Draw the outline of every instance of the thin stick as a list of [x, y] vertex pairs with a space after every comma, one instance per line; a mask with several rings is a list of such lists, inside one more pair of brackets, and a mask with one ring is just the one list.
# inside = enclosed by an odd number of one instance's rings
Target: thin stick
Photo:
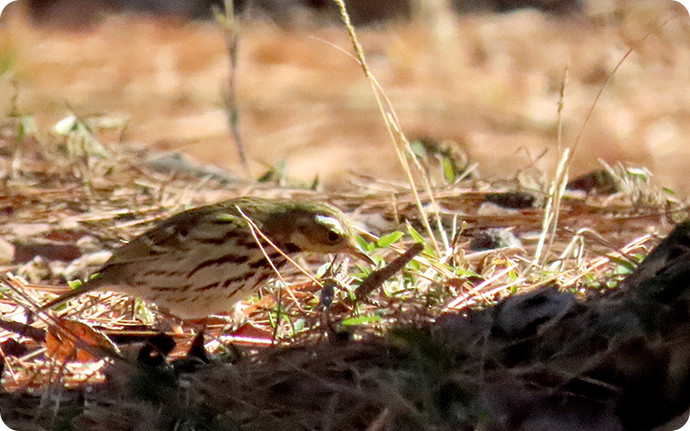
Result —
[[240, 130], [240, 114], [237, 102], [237, 73], [239, 57], [240, 31], [240, 22], [234, 12], [233, 0], [224, 0], [224, 16], [219, 12], [215, 13], [217, 21], [223, 26], [225, 39], [228, 55], [230, 62], [230, 67], [225, 97], [225, 105], [228, 125], [238, 153], [244, 174], [249, 178], [250, 174], [249, 165], [244, 144]]
[[355, 291], [355, 296], [357, 300], [360, 300], [367, 296], [381, 285], [388, 279], [398, 272], [417, 255], [424, 249], [424, 243], [415, 243], [404, 253], [399, 256], [384, 268], [373, 271], [360, 285]]

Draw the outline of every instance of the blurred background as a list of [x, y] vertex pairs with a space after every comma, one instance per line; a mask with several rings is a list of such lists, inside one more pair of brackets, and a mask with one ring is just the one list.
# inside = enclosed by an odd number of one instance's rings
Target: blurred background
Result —
[[[346, 1], [371, 68], [396, 110], [408, 139], [434, 143], [426, 150], [446, 152], [460, 163], [477, 163], [475, 177], [489, 180], [531, 175], [550, 178], [562, 148], [573, 145], [580, 133], [570, 177], [601, 168], [600, 161], [646, 167], [653, 173], [655, 182], [686, 196], [690, 190], [688, 171], [690, 157], [690, 20], [682, 5], [663, 0], [430, 0], [425, 2], [354, 0]], [[98, 115], [120, 125], [119, 132], [103, 139], [106, 146], [125, 145], [188, 154], [198, 161], [242, 172], [228, 124], [225, 103], [230, 65], [223, 29], [213, 18], [212, 8], [223, 6], [212, 0], [21, 0], [10, 4], [0, 19], [0, 108], [5, 116], [13, 109], [33, 115], [40, 130], [47, 131], [72, 111], [80, 116]], [[309, 183], [317, 176], [324, 188], [346, 188], [353, 178], [367, 176], [386, 181], [403, 181], [403, 174], [370, 87], [357, 63], [343, 51], [352, 52], [351, 43], [334, 5], [328, 0], [247, 0], [234, 3], [241, 23], [236, 96], [251, 175], [256, 178], [271, 167], [282, 165], [290, 178]], [[581, 128], [602, 86], [610, 79], [583, 133]], [[561, 117], [563, 134], [559, 145], [559, 99], [565, 81]], [[635, 48], [612, 77], [613, 70], [631, 48]]]

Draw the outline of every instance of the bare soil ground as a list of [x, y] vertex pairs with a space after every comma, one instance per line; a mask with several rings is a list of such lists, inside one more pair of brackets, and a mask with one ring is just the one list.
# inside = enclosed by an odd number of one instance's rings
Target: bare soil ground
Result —
[[[528, 10], [499, 15], [469, 15], [454, 17], [451, 23], [397, 22], [358, 31], [373, 71], [399, 113], [404, 131], [410, 138], [422, 136], [454, 141], [455, 148], [479, 164], [479, 171], [487, 178], [509, 178], [526, 170], [538, 176], [552, 174], [558, 152], [557, 130], [559, 93], [567, 64], [568, 78], [562, 115], [563, 129], [562, 146], [572, 146], [600, 88], [629, 48], [635, 48], [607, 85], [576, 150], [572, 176], [598, 168], [598, 158], [610, 163], [622, 162], [650, 168], [659, 184], [685, 194], [690, 187], [685, 174], [690, 148], [684, 142], [690, 126], [690, 26], [681, 6], [669, 1], [646, 0], [637, 2], [591, 2], [584, 14], [555, 17]], [[127, 119], [124, 144], [191, 153], [198, 160], [240, 171], [226, 123], [222, 98], [229, 67], [222, 33], [214, 22], [191, 22], [135, 16], [112, 16], [93, 26], [79, 29], [34, 27], [20, 12], [5, 14], [0, 32], [0, 45], [8, 66], [0, 85], [0, 109], [7, 111], [11, 95], [17, 90], [20, 110], [34, 114], [44, 130], [73, 109], [80, 115], [99, 113]], [[386, 179], [402, 179], [402, 173], [377, 110], [372, 93], [357, 63], [338, 49], [351, 50], [343, 25], [310, 25], [307, 16], [306, 23], [284, 26], [264, 21], [245, 22], [240, 50], [238, 88], [241, 128], [256, 177], [265, 167], [286, 160], [289, 176], [309, 182], [318, 174], [324, 183], [337, 188], [348, 184], [350, 172]], [[659, 28], [662, 23], [680, 12], [679, 16]]]

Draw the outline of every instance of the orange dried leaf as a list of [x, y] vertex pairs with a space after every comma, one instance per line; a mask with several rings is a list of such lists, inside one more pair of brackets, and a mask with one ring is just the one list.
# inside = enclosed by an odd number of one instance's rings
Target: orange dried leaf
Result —
[[239, 328], [232, 334], [236, 343], [243, 344], [257, 344], [261, 345], [270, 344], [273, 342], [273, 334], [270, 332], [248, 323]]
[[98, 361], [109, 352], [118, 352], [117, 347], [101, 332], [94, 329], [85, 323], [77, 321], [64, 319], [59, 319], [56, 324], [49, 326], [46, 337], [46, 346], [48, 355], [64, 362], [76, 360], [82, 362], [87, 362]]

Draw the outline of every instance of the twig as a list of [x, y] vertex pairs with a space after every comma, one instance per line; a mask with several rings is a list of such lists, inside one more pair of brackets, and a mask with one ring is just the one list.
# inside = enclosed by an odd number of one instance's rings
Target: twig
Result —
[[230, 62], [230, 68], [225, 97], [225, 102], [228, 125], [236, 147], [244, 173], [247, 177], [251, 176], [245, 148], [240, 130], [240, 114], [237, 102], [237, 74], [239, 54], [240, 34], [240, 22], [234, 12], [233, 0], [224, 0], [224, 15], [217, 11], [215, 13], [216, 20], [223, 26], [228, 55]]
[[424, 249], [424, 243], [415, 243], [404, 253], [398, 257], [385, 267], [374, 271], [367, 277], [355, 291], [355, 296], [357, 300], [360, 300], [367, 296], [381, 285], [388, 279], [401, 270], [409, 262]]

